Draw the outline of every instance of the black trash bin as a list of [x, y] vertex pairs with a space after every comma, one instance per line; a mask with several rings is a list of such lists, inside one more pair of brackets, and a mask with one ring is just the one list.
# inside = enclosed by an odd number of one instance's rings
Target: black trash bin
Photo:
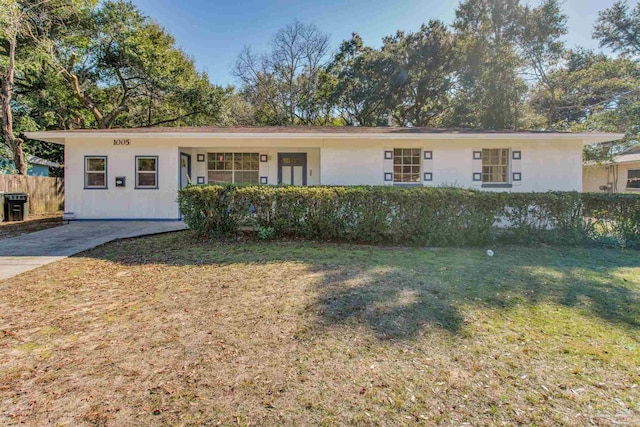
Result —
[[5, 221], [24, 221], [28, 216], [28, 195], [25, 193], [4, 193], [4, 215]]

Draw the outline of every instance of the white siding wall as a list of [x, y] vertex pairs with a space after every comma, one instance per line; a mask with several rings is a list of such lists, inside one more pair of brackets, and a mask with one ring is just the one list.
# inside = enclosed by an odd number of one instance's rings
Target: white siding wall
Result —
[[640, 192], [640, 190], [632, 188], [628, 189], [626, 187], [629, 169], [640, 169], [640, 162], [635, 163], [617, 164], [614, 168], [607, 165], [595, 165], [585, 166], [583, 170], [583, 191], [588, 192], [604, 192], [599, 187], [611, 184], [613, 187], [614, 175], [613, 170], [617, 171], [617, 192]]
[[[176, 202], [178, 185], [178, 149], [173, 141], [152, 141], [132, 140], [129, 146], [113, 146], [113, 140], [99, 139], [88, 141], [70, 139], [65, 142], [65, 212], [74, 212], [76, 219], [179, 219], [178, 206]], [[135, 189], [135, 156], [142, 155], [158, 156], [159, 175], [158, 180], [158, 189]], [[84, 157], [95, 156], [107, 156], [107, 173], [108, 189], [84, 189]], [[115, 179], [118, 175], [126, 177], [126, 187], [115, 187]]]
[[396, 148], [419, 148], [433, 152], [432, 169], [433, 181], [422, 183], [429, 186], [453, 186], [465, 188], [473, 188], [480, 187], [481, 183], [473, 181], [473, 151], [485, 148], [507, 148], [521, 151], [520, 170], [522, 174], [522, 181], [511, 189], [497, 189], [501, 191], [542, 192], [551, 190], [562, 191], [582, 191], [582, 146], [580, 141], [545, 140], [515, 141], [486, 139], [470, 141], [444, 140], [421, 141], [360, 141], [356, 140], [339, 142], [325, 141], [321, 155], [322, 185], [379, 185], [390, 184], [384, 182], [384, 151]]

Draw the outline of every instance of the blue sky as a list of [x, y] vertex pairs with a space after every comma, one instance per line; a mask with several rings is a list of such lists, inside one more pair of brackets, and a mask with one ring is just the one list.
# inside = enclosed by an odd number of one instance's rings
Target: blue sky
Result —
[[[321, 31], [331, 34], [331, 44], [334, 49], [353, 32], [359, 33], [367, 45], [380, 46], [382, 37], [395, 33], [399, 29], [411, 31], [430, 19], [440, 19], [449, 24], [453, 21], [458, 0], [327, 0], [320, 1], [298, 0], [132, 0], [143, 12], [153, 18], [174, 35], [179, 46], [195, 59], [198, 69], [207, 71], [213, 83], [224, 85], [235, 83], [231, 70], [237, 55], [244, 45], [249, 45], [257, 51], [267, 50], [270, 39], [277, 30], [296, 19], [304, 23], [314, 23]], [[592, 28], [600, 10], [611, 6], [615, 0], [565, 0], [563, 6], [568, 18], [569, 33], [566, 38], [568, 47], [581, 46], [597, 49], [597, 43], [591, 39]], [[530, 0], [529, 4], [536, 5], [541, 0]]]

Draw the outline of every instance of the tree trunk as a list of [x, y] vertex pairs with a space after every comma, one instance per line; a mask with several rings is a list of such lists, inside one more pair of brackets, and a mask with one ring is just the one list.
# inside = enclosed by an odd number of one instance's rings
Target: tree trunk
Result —
[[548, 110], [547, 111], [547, 129], [549, 130], [553, 128], [555, 115], [556, 105], [556, 97], [555, 90], [551, 87], [550, 92], [551, 96]]
[[24, 160], [23, 147], [23, 139], [15, 137], [13, 130], [13, 120], [11, 108], [11, 101], [13, 94], [15, 67], [15, 60], [16, 40], [15, 36], [8, 39], [9, 47], [9, 63], [6, 77], [2, 81], [0, 98], [2, 102], [2, 135], [6, 144], [10, 149], [13, 155], [14, 165], [20, 175], [27, 175], [27, 166]]

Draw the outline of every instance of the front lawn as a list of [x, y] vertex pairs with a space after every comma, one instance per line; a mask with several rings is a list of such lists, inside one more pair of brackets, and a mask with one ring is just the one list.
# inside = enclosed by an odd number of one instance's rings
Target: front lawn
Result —
[[493, 258], [480, 249], [415, 249], [290, 242], [276, 243], [222, 243], [198, 241], [190, 231], [116, 242], [0, 283], [0, 424], [42, 425], [406, 425], [411, 424], [640, 425], [640, 251], [534, 247], [497, 247]]

